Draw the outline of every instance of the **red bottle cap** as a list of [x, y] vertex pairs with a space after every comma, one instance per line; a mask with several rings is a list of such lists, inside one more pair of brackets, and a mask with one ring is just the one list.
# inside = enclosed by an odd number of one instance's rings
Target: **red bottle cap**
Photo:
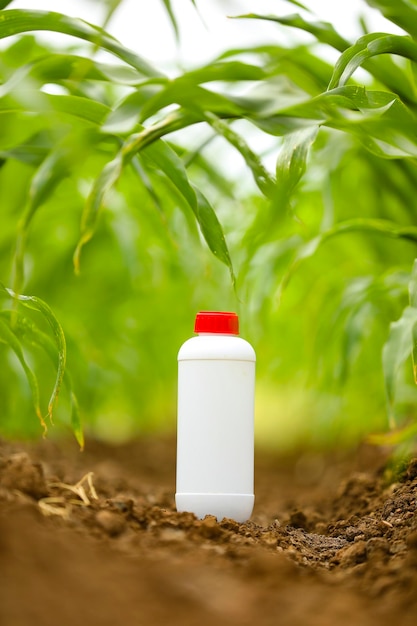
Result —
[[197, 314], [195, 324], [194, 331], [197, 333], [213, 333], [239, 335], [239, 320], [237, 314], [232, 312], [202, 311]]

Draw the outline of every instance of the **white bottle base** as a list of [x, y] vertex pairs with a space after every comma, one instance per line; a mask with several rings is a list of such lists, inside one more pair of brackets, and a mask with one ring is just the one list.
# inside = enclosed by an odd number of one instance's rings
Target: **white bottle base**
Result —
[[219, 522], [224, 518], [230, 518], [238, 522], [244, 522], [248, 520], [252, 514], [254, 503], [254, 494], [217, 494], [183, 493], [176, 493], [175, 497], [177, 510], [179, 512], [193, 512], [199, 519], [203, 519], [207, 515], [214, 515]]

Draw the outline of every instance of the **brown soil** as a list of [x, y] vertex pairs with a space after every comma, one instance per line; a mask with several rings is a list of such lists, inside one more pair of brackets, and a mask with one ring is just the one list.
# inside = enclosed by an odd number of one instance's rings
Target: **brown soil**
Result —
[[117, 448], [91, 442], [81, 454], [70, 444], [43, 443], [36, 446], [0, 443], [0, 623], [6, 626], [72, 626], [78, 623], [90, 626], [125, 625], [273, 625], [290, 626], [417, 624], [417, 460], [409, 464], [389, 485], [385, 460], [379, 451], [363, 449], [330, 455], [309, 452], [290, 459], [258, 452], [256, 474], [256, 502], [253, 520], [243, 525], [227, 519], [218, 523], [211, 516], [200, 522], [190, 514], [177, 514], [174, 508], [175, 442], [164, 439], [147, 439]]

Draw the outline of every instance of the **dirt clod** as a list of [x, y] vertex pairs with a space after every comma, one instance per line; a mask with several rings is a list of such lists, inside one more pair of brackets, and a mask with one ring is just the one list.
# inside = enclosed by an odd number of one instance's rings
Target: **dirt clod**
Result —
[[42, 464], [33, 462], [27, 453], [23, 452], [19, 452], [11, 455], [7, 458], [2, 460], [0, 467], [0, 486], [10, 490], [17, 490], [34, 498], [39, 499], [47, 495], [47, 489]]
[[109, 535], [113, 537], [120, 535], [126, 528], [126, 522], [124, 518], [120, 515], [111, 511], [105, 510], [100, 510], [96, 515], [96, 520], [99, 526]]

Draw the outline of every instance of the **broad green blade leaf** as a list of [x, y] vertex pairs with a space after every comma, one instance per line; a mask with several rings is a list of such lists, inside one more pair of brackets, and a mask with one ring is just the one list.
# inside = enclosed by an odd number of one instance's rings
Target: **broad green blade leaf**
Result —
[[303, 4], [297, 0], [285, 0], [289, 3], [303, 9], [304, 10], [310, 12], [310, 9]]
[[74, 253], [74, 268], [77, 275], [80, 271], [80, 258], [82, 249], [87, 242], [91, 240], [95, 230], [98, 214], [104, 200], [105, 195], [112, 187], [118, 179], [121, 174], [123, 167], [123, 155], [120, 152], [112, 161], [107, 164], [94, 184], [91, 192], [88, 197], [82, 217], [80, 238]]
[[83, 20], [66, 16], [57, 12], [35, 11], [12, 9], [2, 12], [0, 26], [0, 39], [27, 32], [46, 31], [58, 32], [76, 37], [89, 42], [111, 53], [133, 67], [146, 76], [162, 76], [162, 74], [137, 54], [121, 45], [117, 40], [102, 29]]
[[260, 158], [249, 146], [243, 137], [239, 135], [225, 122], [212, 113], [206, 112], [204, 116], [215, 132], [222, 136], [241, 154], [250, 170], [258, 187], [265, 195], [269, 197], [274, 193], [275, 185], [275, 180], [264, 166]]
[[[417, 258], [413, 265], [411, 276], [409, 284], [409, 303], [411, 308], [417, 309]], [[417, 327], [413, 327], [412, 334], [412, 354], [413, 366], [414, 380], [417, 385]]]
[[[191, 124], [197, 121], [195, 115], [180, 111], [164, 120], [129, 137], [113, 160], [107, 164], [94, 185], [86, 205], [81, 224], [81, 236], [74, 255], [74, 265], [77, 273], [80, 268], [80, 256], [82, 248], [92, 237], [95, 229], [98, 213], [107, 192], [115, 183], [121, 174], [125, 165], [129, 163], [135, 155], [146, 148], [146, 153], [160, 168], [180, 192], [187, 202], [198, 220], [199, 219], [198, 206], [196, 195], [188, 179], [183, 163], [171, 148], [159, 139], [166, 133]], [[223, 246], [220, 241], [209, 238], [207, 242], [210, 248], [217, 249], [219, 258], [224, 261], [228, 259], [227, 263], [231, 272], [234, 272], [229, 264], [230, 257], [222, 252]], [[209, 229], [202, 227], [203, 235], [211, 237]]]
[[107, 8], [106, 14], [102, 28], [104, 28], [105, 29], [110, 21], [114, 14], [123, 2], [123, 0], [105, 0], [105, 4]]
[[187, 202], [191, 209], [195, 212], [197, 207], [197, 200], [195, 191], [190, 183], [183, 163], [173, 149], [166, 143], [161, 140], [158, 140], [144, 148], [144, 154], [152, 159], [152, 160], [175, 186]]
[[23, 143], [14, 148], [0, 152], [0, 158], [5, 160], [14, 159], [35, 167], [39, 167], [52, 147], [50, 139], [45, 133], [36, 133], [30, 137]]
[[2, 10], [12, 3], [13, 0], [0, 0], [0, 10]]
[[84, 433], [80, 411], [77, 398], [71, 388], [70, 392], [71, 406], [71, 427], [73, 431], [75, 437], [79, 445], [81, 450], [83, 450], [85, 444]]
[[36, 212], [50, 196], [61, 181], [65, 178], [70, 175], [75, 162], [80, 158], [78, 153], [80, 149], [79, 146], [75, 154], [72, 138], [59, 145], [53, 150], [47, 156], [33, 176], [29, 190], [28, 202], [25, 210], [19, 222], [16, 242], [16, 246], [14, 258], [14, 278], [13, 289], [15, 293], [19, 293], [23, 287], [24, 275], [24, 257], [29, 226]]
[[100, 63], [93, 59], [71, 54], [56, 53], [38, 58], [31, 62], [16, 69], [7, 81], [0, 85], [0, 97], [4, 97], [30, 78], [43, 83], [48, 83], [65, 81], [73, 83], [79, 83], [86, 80], [93, 81], [109, 82], [123, 85], [140, 86], [144, 81], [143, 75], [130, 66]]
[[146, 170], [143, 166], [141, 161], [138, 156], [137, 156], [132, 159], [132, 167], [135, 172], [149, 195], [158, 211], [162, 214], [164, 213], [163, 207], [161, 203], [160, 199], [154, 188]]
[[343, 86], [353, 74], [357, 68], [372, 57], [383, 54], [393, 54], [407, 58], [417, 63], [417, 44], [407, 37], [382, 33], [372, 33], [360, 38], [355, 45], [347, 49], [341, 56], [336, 64], [332, 78], [329, 85], [329, 90], [339, 86]]
[[412, 442], [417, 434], [417, 422], [401, 428], [384, 433], [379, 433], [370, 435], [367, 440], [371, 445], [382, 446], [396, 447], [404, 443], [408, 443]]
[[306, 169], [307, 157], [310, 148], [317, 136], [318, 130], [318, 126], [311, 127], [286, 136], [278, 157], [276, 168], [276, 174], [277, 184], [281, 187], [285, 189], [285, 194], [290, 195], [300, 180]]
[[[30, 103], [21, 104], [15, 103], [12, 106], [7, 99], [0, 100], [0, 115], [4, 111], [5, 115], [16, 114], [23, 112], [28, 118], [30, 113], [42, 113], [49, 116], [55, 112], [64, 114], [78, 118], [78, 120], [86, 122], [86, 126], [99, 126], [105, 119], [111, 110], [108, 107], [98, 102], [84, 97], [68, 95], [59, 95], [43, 94], [39, 98], [39, 93], [34, 91], [33, 98]], [[26, 94], [30, 95], [29, 89]]]
[[313, 35], [322, 43], [327, 44], [340, 51], [344, 50], [351, 45], [349, 41], [340, 36], [330, 23], [321, 21], [315, 22], [308, 22], [297, 14], [280, 17], [274, 16], [251, 13], [249, 14], [237, 16], [238, 18], [264, 20], [273, 22], [299, 29], [308, 32]]
[[417, 116], [401, 102], [395, 94], [379, 91], [368, 91], [361, 87], [346, 86], [328, 92], [302, 103], [270, 113], [268, 117], [252, 117], [251, 121], [265, 131], [275, 135], [285, 135], [296, 130], [317, 125], [324, 125], [355, 134], [367, 149], [384, 158], [395, 158], [399, 156], [417, 156]]
[[72, 155], [68, 145], [60, 145], [54, 150], [50, 152], [33, 176], [29, 191], [29, 201], [28, 208], [22, 220], [23, 230], [27, 228], [35, 212], [45, 201], [56, 187], [58, 183], [70, 173], [72, 162]]
[[389, 20], [397, 25], [405, 31], [410, 33], [415, 38], [417, 38], [417, 8], [413, 0], [395, 0], [394, 2], [391, 0], [365, 0], [368, 5], [381, 11], [382, 14]]
[[222, 171], [217, 166], [218, 164], [213, 163], [211, 159], [205, 157], [203, 154], [205, 147], [217, 136], [214, 133], [210, 136], [198, 146], [195, 150], [191, 151], [175, 146], [175, 151], [180, 154], [186, 168], [187, 169], [194, 164], [198, 167], [198, 169], [204, 172], [206, 177], [223, 196], [232, 199], [235, 197], [234, 190], [226, 171]]
[[291, 266], [283, 279], [279, 288], [279, 298], [288, 284], [292, 276], [302, 262], [315, 254], [319, 247], [329, 239], [342, 234], [356, 232], [365, 232], [383, 235], [390, 238], [407, 240], [417, 244], [417, 227], [411, 226], [401, 227], [394, 223], [379, 219], [357, 218], [338, 223], [332, 228], [312, 239], [302, 246], [299, 250]]
[[216, 214], [207, 199], [200, 190], [194, 187], [197, 199], [196, 216], [203, 235], [212, 253], [223, 263], [229, 268], [230, 273], [233, 285], [237, 285], [233, 269], [232, 261], [229, 252], [223, 230]]
[[146, 148], [145, 152], [164, 173], [175, 186], [188, 203], [196, 218], [204, 238], [209, 248], [218, 259], [228, 267], [234, 282], [234, 274], [231, 260], [222, 228], [214, 211], [207, 199], [198, 189], [189, 182], [185, 168], [182, 161], [174, 151], [163, 141], [159, 140]]
[[[299, 87], [303, 94], [308, 93], [315, 96], [325, 90], [332, 74], [333, 68], [330, 64], [316, 55], [305, 45], [296, 46], [290, 49], [273, 45], [261, 45], [248, 48], [235, 48], [225, 51], [218, 58], [219, 62], [232, 58], [239, 58], [249, 53], [259, 60], [259, 64], [268, 77], [282, 77], [284, 81], [293, 83]], [[268, 94], [273, 90], [274, 84], [268, 82], [267, 89]], [[282, 89], [280, 94], [282, 98]]]
[[409, 284], [409, 300], [410, 306], [417, 309], [417, 258], [413, 265], [411, 276]]
[[270, 202], [268, 207], [258, 213], [251, 227], [247, 232], [245, 238], [246, 245], [250, 245], [254, 250], [258, 249], [267, 239], [274, 235], [289, 214], [290, 201], [293, 193], [305, 171], [309, 150], [317, 135], [318, 127], [315, 125], [306, 129], [285, 136], [277, 161], [276, 170], [276, 183], [269, 196]]
[[161, 91], [143, 105], [141, 112], [140, 121], [142, 122], [156, 114], [160, 110], [175, 103], [180, 105], [189, 110], [196, 112], [200, 115], [202, 111], [209, 111], [212, 113], [220, 112], [222, 116], [231, 116], [242, 117], [242, 108], [239, 103], [221, 94], [210, 91], [198, 85], [194, 85], [188, 81], [183, 81], [182, 77], [176, 80], [171, 81], [165, 89]]
[[[397, 94], [405, 100], [409, 100], [414, 103], [417, 101], [417, 95], [412, 81], [404, 70], [390, 58], [379, 59], [378, 63], [368, 59], [363, 62], [363, 67], [380, 81], [384, 85]], [[256, 19], [264, 19], [272, 21], [291, 27], [300, 29], [313, 35], [319, 42], [332, 47], [336, 50], [342, 52], [351, 47], [351, 43], [338, 34], [332, 25], [326, 22], [308, 22], [299, 15], [292, 15], [283, 17], [265, 16], [261, 16], [255, 15]], [[299, 52], [294, 51], [298, 61]]]
[[65, 371], [66, 359], [66, 345], [65, 336], [62, 327], [49, 306], [42, 300], [34, 296], [28, 296], [17, 294], [0, 283], [0, 291], [23, 304], [25, 306], [41, 313], [48, 323], [52, 330], [57, 348], [58, 354], [57, 374], [54, 386], [48, 405], [48, 415], [52, 421], [54, 406], [58, 398], [62, 383]]
[[370, 302], [366, 302], [361, 305], [351, 310], [343, 329], [342, 342], [342, 346], [337, 376], [339, 384], [344, 384], [348, 378], [350, 366], [357, 354], [364, 337], [372, 321], [374, 313], [373, 308]]
[[174, 12], [172, 8], [172, 5], [170, 0], [162, 0], [172, 25], [175, 35], [177, 42], [179, 41], [179, 30], [177, 21]]
[[95, 126], [101, 125], [111, 110], [106, 106], [101, 103], [83, 97], [67, 95], [52, 95], [48, 94], [47, 98], [48, 102], [53, 108], [55, 111], [77, 117], [79, 119], [93, 124]]
[[31, 390], [35, 411], [45, 434], [47, 431], [47, 426], [43, 418], [39, 402], [39, 388], [36, 376], [26, 362], [20, 342], [12, 330], [9, 324], [7, 324], [5, 320], [0, 319], [0, 340], [7, 344], [13, 351], [17, 357], [24, 371]]
[[142, 116], [142, 112], [143, 106], [147, 103], [162, 90], [162, 84], [143, 84], [140, 88], [129, 94], [111, 111], [101, 127], [102, 133], [121, 134], [133, 133], [137, 130], [137, 126]]
[[[173, 9], [171, 0], [162, 0], [174, 31], [177, 42], [179, 42], [179, 38], [180, 36], [178, 23]], [[198, 10], [195, 0], [190, 0], [192, 5], [193, 5], [201, 19], [201, 15]]]
[[383, 364], [385, 386], [390, 420], [390, 424], [391, 428], [395, 426], [394, 407], [396, 379], [399, 368], [410, 355], [413, 349], [413, 330], [417, 323], [417, 310], [413, 307], [406, 307], [400, 319], [390, 324], [390, 329], [388, 338], [383, 348], [382, 358]]
[[[0, 315], [2, 319], [13, 317], [13, 333], [26, 343], [46, 351], [45, 352], [54, 364], [56, 363], [56, 346], [52, 338], [39, 329], [32, 321], [16, 311], [0, 311]], [[84, 437], [80, 413], [77, 399], [73, 391], [73, 387], [71, 378], [67, 368], [65, 368], [63, 381], [70, 395], [71, 405], [71, 427], [82, 450], [84, 446]]]
[[[157, 137], [170, 127], [171, 121], [169, 120], [144, 130], [128, 139], [114, 159], [106, 165], [93, 187], [84, 211], [81, 226], [81, 236], [74, 255], [74, 263], [76, 272], [80, 271], [80, 257], [83, 246], [93, 237], [99, 211], [103, 203], [105, 195], [118, 179], [123, 171], [123, 167], [131, 161], [135, 155], [142, 151], [160, 168], [185, 199], [195, 216], [199, 224], [203, 235], [209, 247], [222, 262], [226, 263], [233, 278], [233, 270], [229, 254], [221, 227], [213, 210], [206, 199], [202, 195], [197, 198], [196, 192], [190, 183], [183, 163], [176, 153], [164, 142]], [[174, 125], [177, 118], [173, 117]]]
[[[77, 274], [80, 270], [80, 259], [82, 248], [92, 237], [95, 230], [98, 214], [107, 193], [120, 177], [124, 166], [130, 162], [136, 154], [168, 132], [189, 123], [189, 117], [180, 114], [171, 116], [165, 120], [129, 137], [123, 145], [113, 160], [106, 164], [100, 175], [96, 180], [90, 193], [83, 213], [81, 225], [81, 235], [74, 254], [74, 267]], [[193, 197], [193, 190], [187, 192]]]
[[260, 66], [239, 61], [214, 61], [208, 65], [185, 73], [174, 81], [186, 89], [188, 86], [201, 84], [216, 81], [226, 81], [230, 82], [243, 81], [257, 81], [266, 78], [267, 72]]

